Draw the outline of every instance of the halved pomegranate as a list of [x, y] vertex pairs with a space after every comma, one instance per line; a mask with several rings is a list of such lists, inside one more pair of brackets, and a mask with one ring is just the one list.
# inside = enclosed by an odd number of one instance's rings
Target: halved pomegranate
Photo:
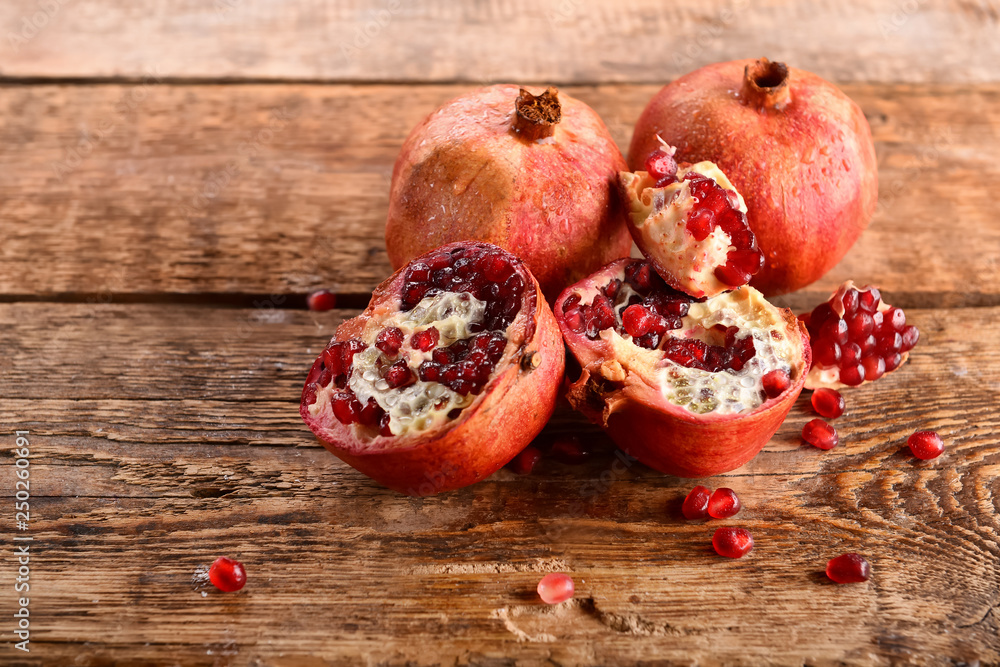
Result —
[[806, 379], [806, 388], [839, 388], [858, 385], [876, 380], [901, 366], [919, 338], [919, 331], [914, 325], [907, 325], [904, 311], [883, 302], [879, 290], [872, 286], [858, 288], [849, 280], [839, 287], [829, 300], [819, 305], [810, 313], [799, 317], [807, 324], [813, 349], [813, 365]]
[[498, 247], [484, 243], [451, 243], [416, 259], [377, 287], [365, 312], [339, 326], [336, 335], [311, 368], [303, 390], [300, 412], [306, 423], [332, 453], [360, 471], [396, 491], [422, 496], [462, 487], [488, 477], [525, 448], [544, 426], [553, 411], [564, 368], [564, 350], [559, 330], [534, 278], [520, 260]]
[[629, 228], [636, 244], [660, 275], [669, 285], [694, 297], [714, 296], [748, 283], [763, 265], [764, 257], [747, 222], [745, 203], [723, 172], [712, 162], [676, 165], [672, 159], [673, 149], [667, 146], [654, 152], [646, 161], [646, 171], [619, 173], [620, 184], [630, 208]]
[[[696, 299], [668, 287], [646, 261], [623, 258], [565, 290], [556, 302], [555, 314], [570, 349], [582, 367], [582, 375], [570, 388], [568, 397], [572, 405], [603, 427], [622, 449], [656, 470], [684, 477], [704, 477], [738, 468], [755, 456], [777, 430], [802, 388], [811, 359], [806, 330], [789, 310], [773, 307], [755, 290], [747, 286], [707, 299]], [[782, 371], [791, 380], [776, 397], [767, 395], [764, 378], [774, 371]]]

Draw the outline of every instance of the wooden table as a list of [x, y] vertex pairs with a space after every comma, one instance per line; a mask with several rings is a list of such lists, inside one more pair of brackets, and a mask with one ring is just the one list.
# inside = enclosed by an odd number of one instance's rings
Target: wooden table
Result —
[[[384, 0], [80, 1], [7, 0], [0, 8], [0, 419], [4, 456], [0, 484], [6, 498], [0, 664], [301, 665], [408, 664], [536, 665], [997, 663], [1000, 659], [1000, 354], [1000, 220], [996, 190], [1000, 171], [1000, 4], [946, 0], [750, 3], [745, 0], [608, 3], [584, 0], [521, 3]], [[883, 381], [847, 393], [848, 411], [837, 423], [844, 445], [827, 453], [800, 445], [798, 433], [811, 414], [804, 396], [763, 453], [742, 469], [703, 482], [736, 489], [746, 507], [732, 522], [752, 529], [757, 547], [745, 560], [727, 561], [710, 553], [711, 526], [680, 520], [678, 503], [693, 484], [637, 465], [621, 470], [608, 439], [564, 408], [546, 434], [579, 433], [598, 451], [589, 463], [574, 467], [546, 459], [526, 478], [505, 470], [471, 488], [421, 500], [390, 493], [325, 453], [296, 413], [303, 375], [338, 323], [365, 305], [371, 288], [390, 272], [382, 237], [391, 162], [408, 130], [439, 103], [484, 81], [554, 84], [594, 106], [624, 148], [638, 113], [661, 84], [703, 63], [764, 54], [834, 79], [862, 106], [872, 126], [880, 162], [881, 204], [865, 236], [830, 275], [779, 303], [809, 309], [844, 279], [876, 283], [924, 334], [910, 364]], [[14, 649], [14, 621], [15, 536], [30, 536], [30, 654]], [[245, 562], [250, 582], [239, 595], [196, 590], [191, 575], [223, 553]], [[31, 514], [26, 532], [14, 528], [15, 430], [29, 431]], [[852, 550], [868, 555], [874, 574], [866, 585], [832, 586], [821, 573], [828, 558]], [[533, 589], [544, 572], [572, 572], [578, 591], [574, 601], [552, 608], [539, 603]], [[905, 452], [905, 438], [916, 429], [938, 429], [948, 444], [944, 457], [917, 463]], [[337, 291], [343, 310], [306, 312], [303, 296], [320, 286]]]

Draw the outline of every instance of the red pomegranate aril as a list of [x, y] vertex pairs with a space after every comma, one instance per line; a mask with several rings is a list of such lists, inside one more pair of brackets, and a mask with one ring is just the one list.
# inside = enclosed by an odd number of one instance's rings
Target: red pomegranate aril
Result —
[[859, 292], [859, 308], [870, 313], [875, 313], [878, 307], [880, 300], [880, 292], [876, 287], [872, 287], [864, 291]]
[[724, 527], [716, 530], [712, 539], [713, 546], [716, 552], [721, 556], [729, 558], [741, 558], [751, 551], [754, 545], [753, 537], [749, 531], [743, 528], [731, 527]]
[[859, 386], [865, 379], [865, 369], [863, 365], [859, 363], [855, 363], [844, 367], [842, 365], [840, 372], [840, 381], [844, 384], [850, 386]]
[[762, 384], [765, 394], [770, 398], [775, 398], [779, 396], [791, 386], [791, 380], [787, 372], [780, 369], [776, 369], [765, 374], [762, 379]]
[[246, 572], [243, 564], [236, 560], [225, 557], [218, 557], [210, 567], [208, 573], [209, 580], [215, 587], [224, 592], [235, 592], [240, 590], [245, 586], [247, 578]]
[[899, 352], [908, 352], [915, 346], [919, 339], [919, 332], [916, 326], [908, 325], [901, 330], [902, 344]]
[[561, 436], [556, 438], [551, 447], [550, 451], [550, 455], [561, 463], [573, 465], [582, 463], [589, 459], [591, 455], [590, 449], [576, 436]]
[[309, 310], [314, 311], [328, 311], [335, 308], [337, 300], [336, 295], [328, 290], [323, 289], [314, 292], [309, 295], [307, 299], [307, 305]]
[[712, 495], [709, 501], [707, 510], [709, 515], [713, 518], [718, 519], [723, 519], [731, 517], [737, 514], [741, 508], [741, 502], [735, 492], [729, 488], [723, 487], [716, 490]]
[[942, 439], [935, 431], [917, 431], [908, 438], [907, 443], [913, 455], [919, 459], [924, 460], [929, 460], [937, 457], [943, 453], [944, 449], [944, 444]]
[[857, 289], [851, 289], [846, 291], [843, 298], [844, 314], [845, 319], [854, 314], [859, 306], [859, 293]]
[[650, 176], [656, 180], [656, 187], [662, 187], [676, 179], [677, 168], [677, 164], [672, 155], [661, 149], [653, 151], [645, 162], [645, 167]]
[[417, 350], [426, 352], [432, 349], [437, 345], [440, 335], [438, 331], [434, 326], [417, 332], [412, 335], [410, 342], [411, 347]]
[[840, 361], [842, 354], [840, 346], [836, 342], [825, 340], [816, 340], [811, 344], [815, 362], [823, 366], [836, 366]]
[[876, 355], [868, 355], [860, 361], [865, 370], [864, 378], [869, 381], [873, 381], [882, 377], [886, 370], [886, 363], [884, 358]]
[[359, 423], [366, 426], [373, 426], [379, 423], [381, 416], [385, 413], [372, 396], [367, 402], [360, 411], [358, 419]]
[[838, 445], [839, 441], [839, 437], [835, 428], [831, 425], [819, 419], [813, 419], [804, 426], [802, 432], [802, 438], [809, 444], [819, 449], [828, 450], [832, 449]]
[[746, 283], [750, 280], [751, 274], [729, 261], [723, 266], [717, 267], [714, 271], [715, 276], [724, 284], [731, 287], [737, 287]]
[[514, 472], [520, 475], [527, 475], [531, 473], [534, 467], [542, 457], [542, 452], [534, 446], [529, 446], [512, 459], [508, 465]]
[[845, 409], [845, 402], [841, 394], [836, 390], [824, 387], [814, 390], [811, 399], [811, 403], [815, 411], [822, 416], [829, 419], [834, 419], [840, 417], [843, 413]]
[[709, 514], [709, 505], [711, 497], [711, 491], [706, 487], [698, 485], [694, 487], [685, 498], [682, 505], [682, 514], [688, 520], [699, 520], [708, 518]]
[[864, 312], [857, 312], [850, 316], [845, 320], [847, 324], [849, 338], [852, 340], [862, 340], [871, 333], [874, 327], [874, 321], [870, 313]]
[[359, 420], [362, 407], [352, 392], [339, 392], [332, 395], [331, 400], [332, 409], [336, 418], [343, 424], [351, 424]]
[[391, 389], [396, 389], [408, 385], [415, 381], [414, 375], [404, 360], [400, 360], [388, 368], [385, 373], [384, 378]]
[[401, 329], [394, 327], [390, 327], [381, 331], [377, 336], [375, 342], [375, 347], [384, 353], [389, 356], [395, 356], [398, 352], [402, 345], [404, 340], [404, 334]]
[[848, 324], [843, 320], [839, 318], [827, 320], [819, 329], [819, 338], [823, 340], [836, 342], [839, 346], [848, 343]]
[[633, 337], [639, 337], [648, 333], [653, 326], [654, 322], [654, 318], [650, 312], [644, 307], [640, 305], [632, 305], [625, 309], [622, 315], [623, 326], [626, 332]]
[[870, 578], [870, 565], [865, 558], [856, 553], [846, 553], [827, 562], [826, 573], [827, 577], [838, 584], [859, 583], [866, 581]]
[[902, 362], [902, 355], [899, 353], [893, 353], [884, 357], [885, 365], [885, 372], [887, 373], [894, 370], [900, 366]]
[[537, 592], [542, 601], [548, 604], [558, 604], [566, 601], [572, 598], [575, 591], [575, 587], [573, 579], [569, 576], [563, 573], [549, 573], [540, 580], [537, 586]]
[[849, 343], [841, 346], [841, 358], [839, 364], [842, 368], [854, 365], [860, 361], [862, 357], [860, 346], [856, 343]]
[[897, 307], [893, 307], [883, 313], [883, 319], [884, 323], [890, 326], [897, 331], [902, 331], [905, 325], [906, 320], [904, 311]]
[[868, 335], [857, 343], [860, 349], [862, 357], [874, 351], [877, 344], [877, 341], [873, 335]]

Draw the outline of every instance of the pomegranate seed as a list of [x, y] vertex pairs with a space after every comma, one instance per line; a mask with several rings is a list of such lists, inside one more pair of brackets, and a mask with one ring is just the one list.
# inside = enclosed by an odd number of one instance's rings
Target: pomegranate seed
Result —
[[676, 180], [677, 164], [673, 156], [663, 150], [654, 150], [645, 161], [645, 169], [656, 182], [656, 187], [662, 187], [668, 183]]
[[851, 288], [845, 292], [842, 302], [844, 307], [845, 318], [850, 315], [854, 314], [858, 307], [859, 303], [859, 295], [858, 290]]
[[860, 361], [865, 370], [864, 376], [866, 380], [873, 381], [878, 379], [883, 376], [886, 370], [886, 364], [884, 358], [874, 355], [868, 355]]
[[387, 413], [380, 418], [379, 427], [379, 434], [382, 436], [390, 437], [394, 435], [391, 431], [390, 420], [391, 422], [390, 415]]
[[437, 345], [440, 335], [438, 331], [435, 327], [431, 327], [414, 333], [411, 338], [410, 344], [413, 349], [426, 352], [432, 349]]
[[854, 365], [861, 361], [862, 356], [860, 346], [856, 343], [848, 343], [848, 344], [841, 346], [842, 355], [839, 364], [842, 367], [846, 367]]
[[822, 366], [834, 366], [838, 364], [842, 353], [839, 345], [832, 341], [820, 339], [813, 342], [812, 349], [816, 362]]
[[858, 312], [851, 316], [846, 320], [848, 328], [848, 335], [851, 340], [859, 340], [863, 339], [871, 333], [874, 327], [874, 322], [872, 316], [866, 312]]
[[907, 352], [913, 348], [919, 339], [919, 332], [916, 326], [910, 325], [906, 325], [901, 332], [902, 344], [900, 351], [903, 352]]
[[849, 331], [848, 324], [841, 318], [827, 320], [819, 330], [819, 338], [823, 340], [830, 341], [842, 346], [848, 342], [848, 335]]
[[893, 353], [884, 357], [885, 367], [885, 372], [887, 373], [899, 367], [902, 362], [902, 357], [900, 353]]
[[210, 567], [208, 573], [209, 579], [215, 587], [224, 592], [237, 592], [245, 586], [247, 577], [243, 564], [236, 560], [225, 557], [218, 557]]
[[708, 504], [708, 514], [712, 517], [718, 519], [722, 519], [731, 517], [737, 514], [741, 508], [741, 502], [735, 492], [729, 488], [724, 487], [716, 490], [712, 495]]
[[865, 379], [865, 368], [861, 363], [856, 363], [846, 367], [841, 367], [839, 380], [844, 384], [850, 386], [857, 386], [863, 383]]
[[762, 383], [765, 394], [770, 398], [776, 398], [785, 392], [791, 385], [791, 381], [786, 371], [780, 369], [776, 369], [769, 372], [763, 376]]
[[724, 527], [716, 530], [712, 539], [713, 546], [716, 552], [721, 556], [732, 558], [741, 558], [751, 551], [754, 545], [753, 537], [749, 531], [743, 528], [731, 527]]
[[836, 447], [839, 442], [839, 437], [835, 428], [831, 425], [819, 419], [813, 419], [804, 426], [802, 433], [802, 438], [808, 443], [820, 449], [829, 450]]
[[347, 425], [358, 421], [359, 420], [362, 407], [353, 393], [349, 392], [337, 392], [331, 396], [331, 404], [335, 417], [343, 424]]
[[556, 460], [566, 464], [579, 464], [585, 462], [591, 456], [591, 451], [582, 442], [578, 436], [561, 436], [554, 441], [551, 448], [550, 453]]
[[387, 355], [392, 356], [396, 355], [402, 345], [404, 338], [404, 334], [401, 329], [394, 327], [390, 327], [379, 332], [376, 338], [375, 347]]
[[703, 486], [696, 486], [689, 492], [684, 501], [682, 507], [682, 513], [687, 520], [698, 520], [707, 518], [709, 515], [709, 506], [711, 495], [709, 489]]
[[575, 591], [575, 586], [572, 578], [564, 573], [549, 573], [540, 580], [537, 586], [537, 592], [542, 601], [548, 604], [559, 604], [572, 598]]
[[829, 419], [834, 419], [840, 417], [843, 413], [845, 409], [845, 402], [842, 396], [838, 391], [828, 388], [819, 388], [812, 393], [811, 402], [814, 409], [820, 415]]
[[415, 379], [413, 374], [405, 361], [401, 360], [395, 363], [386, 370], [384, 377], [390, 388], [395, 389], [411, 384]]
[[859, 292], [859, 308], [873, 314], [877, 311], [877, 308], [880, 301], [880, 292], [876, 287], [871, 287], [866, 290]]
[[307, 298], [307, 305], [309, 310], [314, 311], [328, 311], [335, 308], [337, 299], [335, 294], [327, 290], [323, 289], [311, 293]]
[[648, 333], [652, 327], [655, 321], [651, 313], [644, 307], [638, 304], [627, 307], [622, 314], [622, 320], [625, 331], [631, 336], [635, 338], [642, 336]]
[[866, 582], [870, 577], [870, 565], [865, 558], [856, 553], [846, 553], [828, 561], [825, 574], [833, 581], [839, 584]]
[[542, 455], [540, 450], [532, 446], [528, 446], [512, 459], [508, 466], [516, 473], [522, 475], [530, 474]]
[[934, 459], [943, 453], [944, 449], [944, 443], [940, 436], [934, 431], [918, 431], [911, 435], [908, 439], [907, 443], [913, 455], [919, 459], [924, 460]]

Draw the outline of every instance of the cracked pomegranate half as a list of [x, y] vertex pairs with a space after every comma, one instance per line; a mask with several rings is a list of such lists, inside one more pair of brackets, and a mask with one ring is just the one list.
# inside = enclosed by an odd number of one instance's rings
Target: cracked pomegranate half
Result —
[[620, 183], [630, 210], [629, 229], [636, 244], [664, 280], [673, 287], [695, 297], [714, 296], [748, 283], [763, 266], [764, 258], [747, 223], [745, 203], [723, 172], [712, 161], [677, 165], [672, 161], [673, 149], [667, 146], [656, 151], [646, 160], [646, 171], [619, 173]]
[[[683, 477], [703, 477], [735, 469], [754, 457], [778, 429], [802, 388], [812, 358], [805, 329], [790, 311], [772, 306], [749, 285], [708, 299], [696, 299], [669, 287], [645, 261], [624, 258], [565, 290], [556, 302], [555, 314], [570, 349], [582, 368], [581, 376], [568, 390], [569, 403], [603, 427], [620, 448], [654, 469]], [[783, 373], [789, 382], [772, 381]]]
[[829, 300], [817, 306], [811, 313], [801, 316], [810, 333], [813, 351], [813, 365], [807, 376], [805, 385], [807, 389], [828, 388], [834, 389], [859, 385], [876, 380], [900, 367], [906, 360], [919, 338], [919, 330], [914, 325], [907, 325], [904, 311], [883, 302], [878, 288], [871, 286], [859, 288], [850, 280], [842, 284]]
[[564, 348], [557, 324], [532, 275], [520, 260], [498, 247], [484, 243], [452, 243], [417, 258], [377, 287], [364, 313], [340, 325], [328, 346], [313, 364], [303, 390], [300, 411], [304, 421], [334, 455], [385, 486], [404, 493], [422, 496], [458, 488], [480, 481], [502, 467], [530, 443], [551, 416], [564, 370]]

